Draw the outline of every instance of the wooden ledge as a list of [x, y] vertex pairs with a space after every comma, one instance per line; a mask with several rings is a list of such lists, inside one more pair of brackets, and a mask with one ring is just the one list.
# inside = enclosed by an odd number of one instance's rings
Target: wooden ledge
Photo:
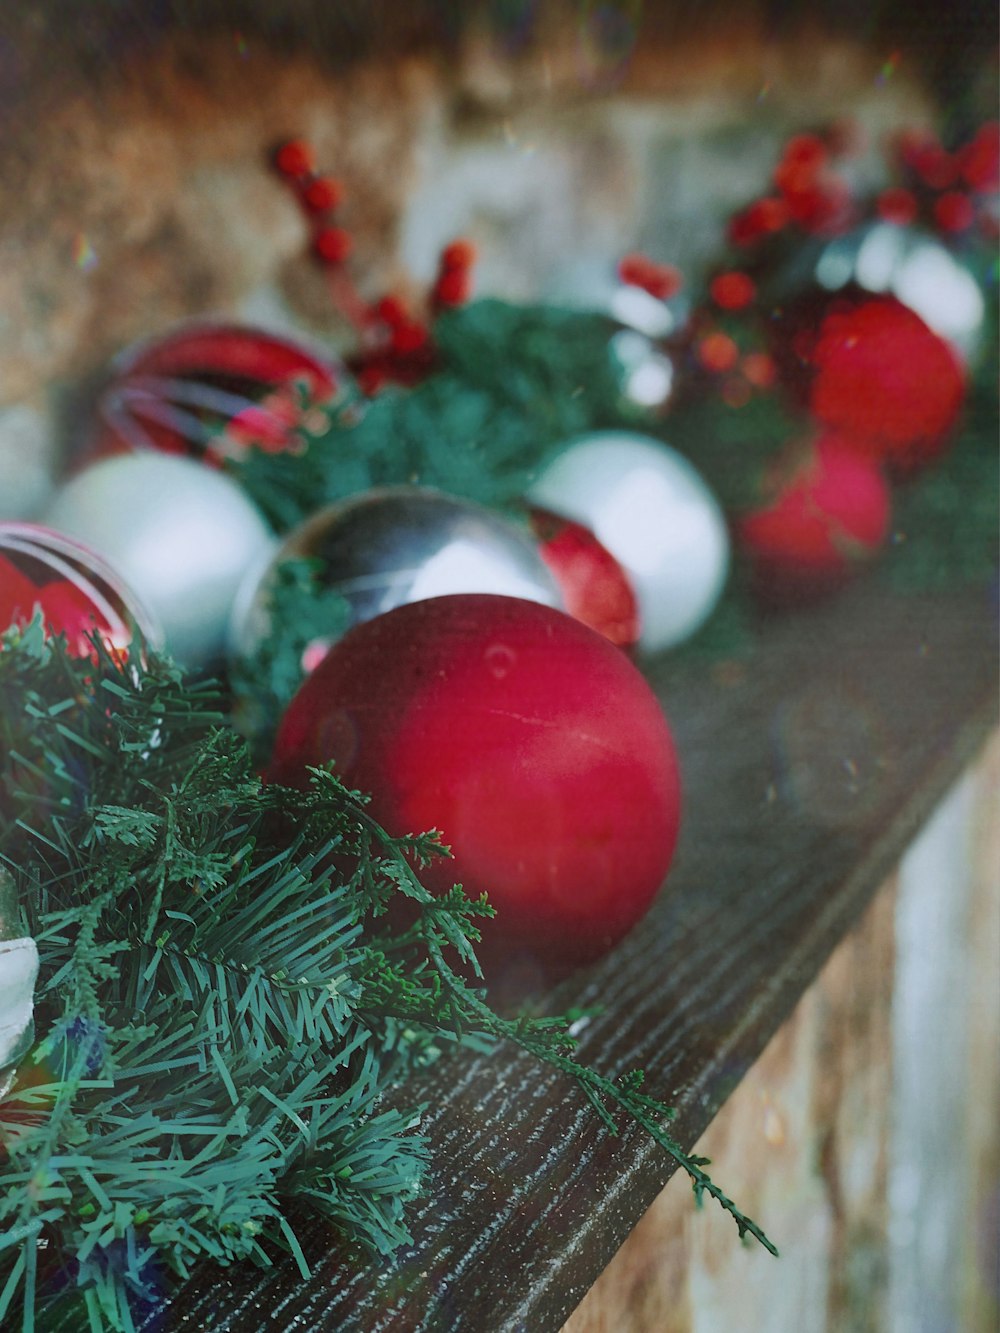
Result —
[[[677, 735], [686, 789], [686, 822], [671, 879], [649, 917], [611, 957], [557, 989], [553, 1006], [602, 1006], [580, 1035], [580, 1056], [610, 1074], [645, 1066], [648, 1090], [677, 1107], [676, 1137], [690, 1147], [730, 1096], [992, 728], [997, 718], [996, 616], [989, 595], [979, 590], [933, 597], [897, 596], [876, 576], [827, 605], [770, 623], [747, 658], [710, 667], [659, 660], [649, 670]], [[303, 1220], [299, 1233], [313, 1272], [305, 1283], [290, 1261], [270, 1270], [202, 1268], [173, 1301], [149, 1311], [141, 1329], [258, 1329], [374, 1333], [541, 1333], [561, 1327], [672, 1174], [671, 1163], [637, 1130], [609, 1138], [575, 1089], [515, 1052], [445, 1060], [401, 1093], [407, 1103], [427, 1102], [424, 1126], [433, 1154], [428, 1193], [413, 1209], [414, 1244], [393, 1263], [351, 1261], [321, 1219]], [[754, 1262], [778, 1263], [761, 1250]]]

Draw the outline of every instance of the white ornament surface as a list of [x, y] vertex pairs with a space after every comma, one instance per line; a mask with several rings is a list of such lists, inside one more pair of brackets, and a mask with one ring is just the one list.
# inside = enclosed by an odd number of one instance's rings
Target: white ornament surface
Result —
[[572, 441], [539, 476], [528, 490], [529, 502], [586, 525], [626, 571], [633, 584], [640, 612], [640, 648], [653, 653], [678, 644], [695, 632], [711, 614], [726, 583], [730, 552], [728, 529], [721, 508], [699, 473], [681, 454], [651, 438], [629, 432], [600, 432]]
[[102, 555], [148, 606], [162, 625], [168, 651], [189, 668], [207, 665], [223, 657], [231, 607], [246, 572], [267, 557], [277, 544], [263, 518], [236, 483], [219, 471], [187, 459], [151, 453], [116, 456], [91, 465], [57, 493], [44, 518], [47, 525], [80, 540]]
[[32, 1018], [34, 988], [39, 964], [37, 948], [34, 940], [30, 938], [0, 941], [0, 1070], [14, 1059]]

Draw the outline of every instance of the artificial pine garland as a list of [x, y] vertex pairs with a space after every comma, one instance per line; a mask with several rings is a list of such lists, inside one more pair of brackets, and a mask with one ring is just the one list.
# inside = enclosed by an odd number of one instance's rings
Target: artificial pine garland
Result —
[[[38, 940], [42, 961], [36, 1012], [40, 1039], [1, 1108], [0, 1321], [20, 1306], [25, 1331], [66, 1302], [80, 1301], [92, 1329], [130, 1329], [159, 1263], [183, 1278], [198, 1259], [270, 1261], [275, 1247], [287, 1249], [307, 1272], [286, 1208], [303, 1197], [331, 1218], [351, 1242], [386, 1255], [407, 1239], [405, 1205], [421, 1187], [424, 1152], [417, 1130], [420, 1112], [383, 1106], [383, 1093], [444, 1047], [509, 1040], [573, 1079], [612, 1132], [620, 1112], [635, 1120], [690, 1174], [697, 1197], [709, 1194], [733, 1215], [740, 1232], [775, 1247], [664, 1130], [670, 1110], [642, 1092], [640, 1072], [612, 1082], [572, 1058], [571, 1016], [501, 1018], [463, 974], [474, 974], [478, 921], [492, 910], [455, 890], [436, 898], [420, 885], [419, 868], [443, 852], [434, 834], [393, 839], [367, 814], [364, 798], [318, 770], [308, 794], [261, 782], [244, 741], [226, 724], [215, 685], [187, 680], [166, 658], [111, 657], [95, 635], [93, 658], [74, 658], [36, 622], [6, 634], [0, 656], [2, 864], [15, 879], [27, 931]], [[401, 893], [412, 905], [411, 919], [401, 924], [386, 908]]]

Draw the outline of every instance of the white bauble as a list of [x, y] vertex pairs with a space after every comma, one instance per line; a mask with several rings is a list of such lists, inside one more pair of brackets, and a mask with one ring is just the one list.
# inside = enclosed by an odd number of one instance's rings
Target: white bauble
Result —
[[276, 543], [260, 513], [235, 482], [222, 473], [188, 459], [151, 453], [114, 456], [89, 466], [58, 492], [44, 518], [47, 525], [82, 541], [102, 555], [150, 608], [163, 627], [167, 650], [188, 667], [204, 667], [223, 658], [228, 622], [235, 595], [249, 568], [267, 558]]
[[720, 506], [697, 470], [680, 454], [650, 437], [624, 432], [599, 432], [571, 442], [542, 472], [527, 491], [530, 503], [586, 525], [622, 566], [632, 581], [640, 613], [640, 649], [653, 652], [681, 643], [703, 624], [715, 607], [727, 577], [730, 547], [727, 526]]
[[38, 951], [34, 940], [29, 937], [10, 940], [0, 940], [0, 1098], [8, 1091], [13, 1075], [12, 1067], [23, 1053], [26, 1042], [30, 1037], [33, 1009], [34, 988], [39, 966]]

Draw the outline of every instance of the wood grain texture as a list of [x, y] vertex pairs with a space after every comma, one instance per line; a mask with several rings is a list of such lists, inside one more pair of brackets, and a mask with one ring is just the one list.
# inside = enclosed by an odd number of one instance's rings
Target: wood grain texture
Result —
[[997, 1193], [1000, 1189], [1000, 982], [1000, 738], [997, 734], [977, 766], [950, 793], [854, 929], [839, 944], [820, 974], [697, 1145], [747, 1206], [770, 1218], [783, 1246], [779, 1264], [766, 1263], [756, 1251], [733, 1246], [718, 1212], [693, 1213], [683, 1180], [674, 1179], [661, 1193], [565, 1325], [561, 1333], [716, 1333], [735, 1328], [781, 1333], [921, 1333], [932, 1328], [993, 1333], [999, 1314]]
[[[675, 727], [686, 784], [686, 820], [675, 868], [648, 920], [603, 963], [559, 988], [552, 1005], [604, 1006], [581, 1035], [581, 1056], [610, 1074], [645, 1065], [650, 1089], [677, 1107], [676, 1136], [691, 1146], [742, 1080], [990, 729], [996, 716], [996, 659], [990, 599], [975, 592], [932, 599], [898, 598], [875, 578], [833, 603], [765, 627], [752, 655], [716, 670], [662, 660], [649, 668]], [[280, 1263], [270, 1271], [201, 1269], [173, 1301], [148, 1310], [142, 1329], [234, 1330], [248, 1322], [264, 1330], [347, 1330], [351, 1333], [542, 1333], [560, 1328], [672, 1174], [670, 1164], [635, 1131], [609, 1138], [570, 1087], [515, 1053], [443, 1062], [399, 1095], [431, 1107], [423, 1124], [433, 1152], [428, 1194], [413, 1210], [414, 1243], [392, 1264], [352, 1260], [322, 1220], [303, 1218], [299, 1229], [313, 1272], [304, 1283], [293, 1265]], [[735, 1229], [722, 1216], [721, 1246], [739, 1252]], [[768, 1226], [767, 1198], [739, 1200]], [[830, 1098], [820, 1085], [809, 1097]]]

